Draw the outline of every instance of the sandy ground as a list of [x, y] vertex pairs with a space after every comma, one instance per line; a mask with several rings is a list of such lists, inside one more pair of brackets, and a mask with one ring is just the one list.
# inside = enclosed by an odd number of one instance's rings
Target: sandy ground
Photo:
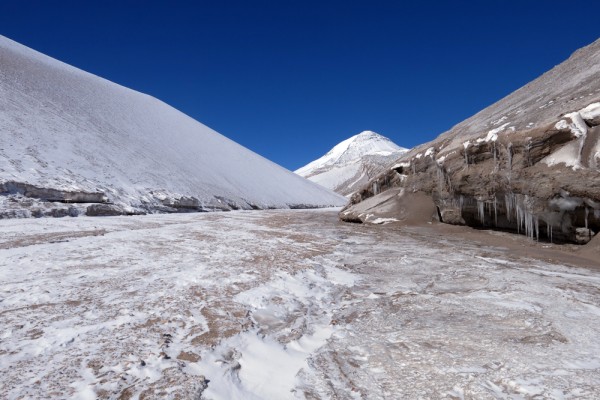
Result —
[[101, 218], [76, 218], [0, 221], [0, 394], [7, 399], [35, 398], [180, 399], [326, 398], [571, 399], [600, 398], [600, 273], [597, 259], [572, 247], [533, 243], [524, 237], [431, 224], [416, 226], [373, 226], [337, 222], [337, 210], [303, 210]]

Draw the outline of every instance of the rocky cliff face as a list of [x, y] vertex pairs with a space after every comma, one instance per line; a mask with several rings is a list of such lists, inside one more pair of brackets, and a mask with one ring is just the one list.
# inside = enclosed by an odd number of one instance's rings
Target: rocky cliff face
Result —
[[413, 192], [423, 192], [431, 196], [438, 210], [437, 216], [442, 222], [515, 231], [539, 239], [586, 243], [600, 228], [600, 39], [573, 54], [569, 59], [529, 84], [456, 126], [433, 141], [417, 147], [399, 159], [392, 169], [377, 177], [352, 197], [350, 205], [340, 214], [343, 220], [361, 219], [357, 204], [391, 188], [400, 187]]

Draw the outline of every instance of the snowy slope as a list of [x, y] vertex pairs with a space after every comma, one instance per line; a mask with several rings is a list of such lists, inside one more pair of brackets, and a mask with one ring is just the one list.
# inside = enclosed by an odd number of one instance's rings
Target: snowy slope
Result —
[[322, 157], [295, 171], [297, 174], [343, 195], [349, 195], [365, 184], [373, 177], [382, 172], [385, 168], [408, 150], [397, 145], [387, 138], [371, 131], [364, 131], [338, 144]]
[[274, 207], [343, 205], [345, 199], [259, 156], [155, 98], [126, 88], [63, 63], [0, 36], [0, 192], [13, 192], [24, 184], [70, 192], [103, 193], [108, 201], [119, 205], [126, 210], [156, 211], [167, 205], [184, 204], [197, 209], [261, 208]]

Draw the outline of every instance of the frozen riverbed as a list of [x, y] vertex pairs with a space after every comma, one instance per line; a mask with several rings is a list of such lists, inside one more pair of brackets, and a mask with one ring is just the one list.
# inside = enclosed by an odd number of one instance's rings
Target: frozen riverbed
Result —
[[458, 237], [434, 237], [416, 229], [390, 229], [337, 222], [336, 210], [214, 213], [133, 217], [40, 219], [0, 221], [0, 392], [7, 399], [33, 398], [188, 399], [378, 398], [521, 399], [537, 398], [590, 399], [600, 398], [600, 274], [598, 270], [561, 266], [512, 255], [504, 249], [466, 243]]

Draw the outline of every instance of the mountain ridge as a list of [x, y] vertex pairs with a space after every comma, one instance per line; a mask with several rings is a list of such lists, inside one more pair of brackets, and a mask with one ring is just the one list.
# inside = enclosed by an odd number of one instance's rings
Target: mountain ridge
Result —
[[388, 138], [372, 131], [367, 130], [353, 136], [339, 143], [323, 156], [296, 170], [295, 173], [346, 196], [350, 195], [368, 180], [381, 172], [399, 156], [408, 150], [397, 145]]

